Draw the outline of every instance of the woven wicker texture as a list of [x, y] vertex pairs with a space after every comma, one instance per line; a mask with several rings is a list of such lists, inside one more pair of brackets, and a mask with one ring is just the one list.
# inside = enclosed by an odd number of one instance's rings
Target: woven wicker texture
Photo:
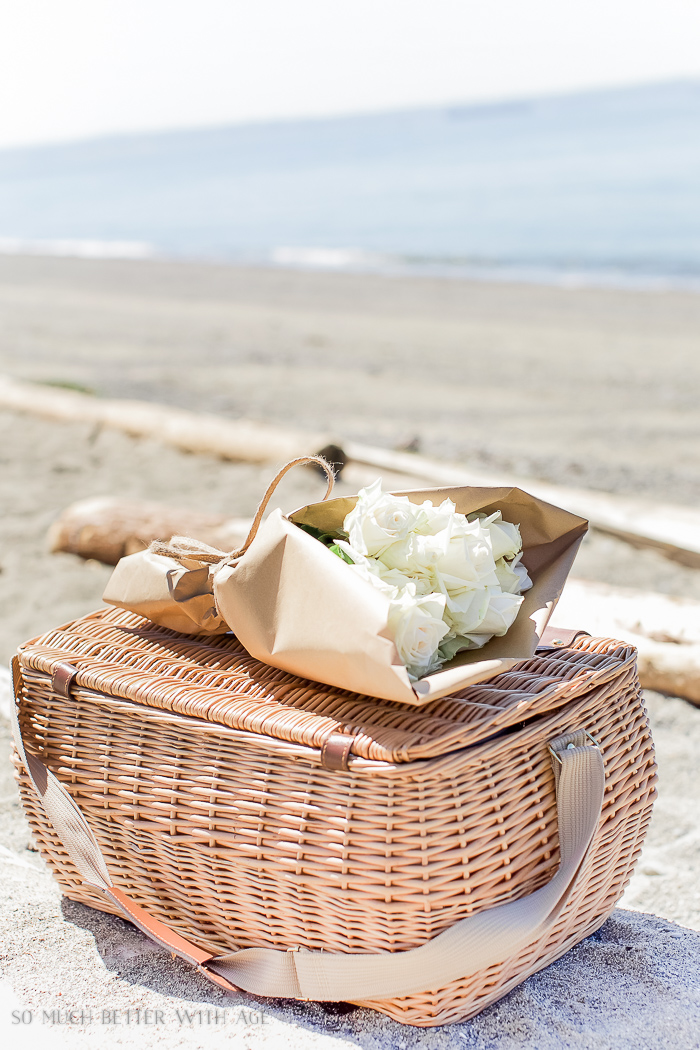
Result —
[[557, 707], [617, 678], [623, 649], [631, 661], [633, 651], [621, 645], [552, 652], [521, 663], [516, 670], [455, 693], [459, 700], [440, 699], [425, 709], [345, 692], [300, 678], [260, 663], [249, 655], [232, 635], [199, 640], [164, 629], [131, 613], [115, 610], [98, 613], [45, 635], [23, 648], [22, 664], [51, 675], [58, 662], [68, 662], [79, 668], [78, 685], [170, 712], [190, 716], [316, 748], [338, 731], [354, 736], [351, 754], [369, 759], [398, 762], [433, 757], [473, 743], [500, 730]]
[[[471, 913], [528, 893], [552, 878], [559, 860], [553, 772], [546, 742], [561, 733], [584, 727], [600, 742], [606, 769], [606, 794], [601, 823], [572, 899], [544, 938], [497, 966], [441, 989], [390, 1001], [366, 1003], [406, 1023], [431, 1026], [470, 1017], [602, 924], [628, 881], [650, 817], [655, 781], [653, 750], [635, 672], [634, 649], [609, 640], [580, 639], [572, 649], [535, 657], [503, 675], [422, 709], [337, 692], [256, 663], [229, 637], [200, 641], [160, 629], [127, 613], [97, 613], [24, 646], [21, 656], [23, 682], [21, 716], [44, 761], [68, 788], [100, 842], [116, 885], [161, 920], [213, 953], [256, 945], [361, 952], [401, 950], [419, 945]], [[21, 794], [38, 843], [68, 897], [106, 910], [105, 898], [84, 886], [42, 811], [23, 771], [19, 772]], [[354, 735], [349, 771], [334, 772], [321, 765], [320, 746], [338, 728]], [[51, 690], [51, 674], [58, 661], [71, 662], [80, 669], [70, 700]]]

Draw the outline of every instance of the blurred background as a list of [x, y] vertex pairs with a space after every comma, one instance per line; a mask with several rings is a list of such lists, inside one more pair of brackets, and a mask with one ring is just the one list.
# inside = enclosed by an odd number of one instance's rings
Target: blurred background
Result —
[[[199, 0], [27, 0], [0, 13], [0, 374], [32, 385], [19, 400], [2, 393], [2, 490], [7, 511], [3, 588], [26, 613], [9, 627], [13, 646], [38, 618], [26, 600], [26, 558], [40, 558], [48, 525], [70, 500], [95, 496], [154, 498], [215, 513], [248, 515], [271, 468], [167, 451], [157, 432], [139, 441], [104, 426], [42, 419], [32, 389], [67, 388], [100, 398], [125, 398], [312, 433], [336, 442], [415, 452], [499, 479], [507, 476], [693, 508], [700, 499], [700, 3], [696, 0], [493, 1], [487, 5], [455, 0], [359, 0], [351, 6], [328, 0]], [[591, 575], [700, 595], [696, 570], [682, 570], [616, 549], [580, 566]], [[54, 558], [36, 587], [42, 618], [54, 617], [57, 597], [82, 586], [80, 603], [96, 603], [102, 582], [80, 574], [74, 562]], [[313, 497], [320, 483], [311, 477], [284, 504]]]
[[696, 286], [700, 276], [700, 6], [692, 0], [599, 3], [499, 0], [487, 5], [448, 0], [344, 4], [314, 0], [265, 0], [255, 5], [208, 0], [197, 5], [161, 0], [65, 0], [60, 5], [32, 0], [1, 15], [0, 242], [1, 250], [96, 257], [202, 259], [254, 264], [641, 287]]

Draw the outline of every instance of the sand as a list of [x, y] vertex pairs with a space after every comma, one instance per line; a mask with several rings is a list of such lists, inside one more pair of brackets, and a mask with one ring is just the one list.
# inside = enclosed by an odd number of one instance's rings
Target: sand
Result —
[[[398, 446], [416, 437], [423, 450], [484, 468], [511, 469], [540, 478], [693, 504], [700, 499], [696, 401], [699, 375], [700, 295], [585, 291], [292, 273], [170, 264], [0, 258], [0, 370], [21, 378], [81, 384], [105, 395], [156, 399], [197, 409], [323, 428], [345, 437]], [[206, 984], [151, 946], [126, 924], [62, 900], [30, 842], [5, 759], [0, 803], [4, 993], [0, 994], [0, 1024], [12, 1009], [163, 1009], [163, 1026], [120, 1027], [93, 1022], [71, 1026], [70, 1044], [199, 1046], [214, 1041], [239, 1045], [489, 1048], [700, 1046], [700, 891], [700, 812], [695, 768], [700, 739], [700, 712], [681, 700], [647, 694], [660, 761], [660, 795], [645, 852], [621, 906], [601, 932], [471, 1023], [433, 1032], [405, 1029], [365, 1011], [335, 1017], [312, 1005], [264, 1004], [265, 1025], [231, 1020], [261, 1002], [224, 1004], [233, 1011], [224, 1027], [179, 1024], [175, 1010], [222, 1006]], [[270, 474], [269, 468], [225, 463], [105, 431], [0, 412], [0, 660], [7, 661], [18, 642], [96, 607], [110, 569], [46, 551], [45, 529], [66, 503], [89, 496], [122, 494], [235, 515], [251, 514]], [[656, 552], [636, 552], [619, 541], [591, 534], [577, 559], [576, 575], [700, 598], [700, 572], [673, 565]], [[301, 470], [280, 489], [277, 503], [288, 509], [321, 496], [322, 484], [311, 472]], [[32, 1045], [60, 1045], [67, 1033], [35, 1019]], [[13, 1045], [22, 1046], [21, 1026], [14, 1026]]]
[[228, 415], [293, 422], [376, 444], [399, 445], [416, 439], [424, 452], [551, 480], [689, 503], [700, 501], [700, 414], [696, 411], [700, 381], [700, 296], [689, 293], [560, 289], [433, 279], [309, 273], [191, 264], [0, 257], [0, 369], [22, 378], [80, 383], [104, 395], [141, 397]]

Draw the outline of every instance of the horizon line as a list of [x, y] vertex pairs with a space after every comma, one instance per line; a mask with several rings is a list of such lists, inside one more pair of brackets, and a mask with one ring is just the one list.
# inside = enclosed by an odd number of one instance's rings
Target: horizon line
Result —
[[43, 140], [18, 144], [0, 145], [0, 154], [15, 153], [46, 149], [86, 145], [122, 140], [242, 128], [299, 124], [319, 124], [325, 122], [455, 109], [485, 109], [585, 96], [627, 92], [652, 88], [700, 84], [700, 75], [689, 75], [567, 89], [556, 89], [544, 92], [502, 95], [485, 98], [457, 98], [438, 102], [422, 103], [292, 116], [274, 116], [196, 124], [162, 126], [146, 129], [112, 131], [87, 134], [83, 136]]

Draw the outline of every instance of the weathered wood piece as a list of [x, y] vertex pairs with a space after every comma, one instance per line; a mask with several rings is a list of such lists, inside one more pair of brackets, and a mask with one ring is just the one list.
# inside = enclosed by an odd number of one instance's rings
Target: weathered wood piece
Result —
[[115, 566], [120, 558], [145, 548], [155, 539], [167, 541], [175, 534], [192, 536], [204, 542], [228, 552], [241, 546], [246, 539], [251, 523], [249, 519], [200, 514], [166, 506], [160, 503], [141, 501], [125, 501], [114, 498], [99, 498], [77, 502], [68, 507], [52, 525], [49, 531], [49, 545], [52, 552], [67, 552]]
[[73, 391], [26, 383], [2, 376], [0, 380], [0, 407], [66, 422], [84, 422], [121, 430], [134, 436], [152, 438], [192, 453], [205, 453], [227, 459], [260, 463], [286, 460], [315, 453], [318, 449], [329, 444], [330, 438], [327, 433], [282, 428], [247, 420], [230, 420], [211, 415], [192, 412], [154, 403], [133, 400], [103, 399]]
[[555, 622], [588, 630], [591, 634], [616, 637], [630, 642], [637, 647], [640, 680], [643, 687], [686, 698], [700, 706], [700, 602], [630, 589], [621, 589], [597, 582], [569, 579], [555, 611]]
[[[155, 439], [190, 452], [205, 453], [227, 459], [255, 462], [279, 462], [303, 455], [313, 454], [330, 443], [328, 433], [294, 430], [246, 420], [229, 420], [146, 402], [99, 399], [80, 393], [25, 383], [0, 376], [0, 406], [61, 421], [81, 421], [122, 430], [133, 435]], [[586, 517], [596, 530], [619, 537], [635, 546], [655, 548], [671, 559], [691, 567], [700, 568], [700, 512], [692, 508], [668, 504], [655, 504], [604, 493], [561, 486], [499, 473], [486, 474], [414, 454], [345, 441], [341, 450], [349, 461], [345, 476], [350, 479], [353, 467], [372, 468], [377, 474], [392, 475], [392, 487], [438, 486], [471, 485], [478, 486], [511, 485], [523, 488], [536, 496]]]

